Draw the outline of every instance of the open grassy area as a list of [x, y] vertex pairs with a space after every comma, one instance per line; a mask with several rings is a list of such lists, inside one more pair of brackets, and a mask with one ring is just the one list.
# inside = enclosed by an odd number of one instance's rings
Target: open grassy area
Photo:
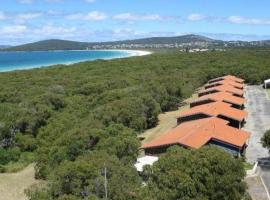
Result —
[[29, 152], [23, 152], [25, 153], [21, 154], [20, 159], [17, 161], [16, 162], [12, 161], [5, 165], [0, 166], [0, 172], [5, 173], [14, 173], [22, 170], [26, 167], [31, 163], [35, 161], [34, 160], [35, 158], [33, 153]]
[[31, 164], [21, 171], [16, 173], [8, 173], [0, 174], [0, 200], [25, 200], [27, 199], [25, 193], [24, 195], [24, 190], [34, 184], [38, 184], [39, 182], [34, 177], [34, 164]]

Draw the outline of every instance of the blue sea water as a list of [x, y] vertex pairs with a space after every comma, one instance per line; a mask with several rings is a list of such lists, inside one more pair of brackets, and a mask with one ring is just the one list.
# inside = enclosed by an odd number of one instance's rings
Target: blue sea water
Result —
[[99, 59], [107, 59], [120, 58], [127, 57], [131, 55], [128, 51], [94, 51], [96, 50], [87, 51], [48, 51], [26, 52], [0, 52], [0, 72], [25, 69], [29, 69], [49, 66], [59, 64], [70, 64], [78, 62], [87, 61], [91, 61]]

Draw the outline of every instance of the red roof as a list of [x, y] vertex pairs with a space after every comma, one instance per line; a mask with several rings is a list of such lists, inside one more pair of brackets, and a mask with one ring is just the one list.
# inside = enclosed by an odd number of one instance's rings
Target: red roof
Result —
[[193, 103], [195, 103], [207, 100], [220, 101], [227, 103], [238, 105], [240, 106], [243, 105], [246, 101], [245, 99], [240, 97], [234, 96], [232, 94], [225, 92], [219, 92], [215, 93], [202, 96], [192, 102]]
[[180, 118], [188, 116], [190, 116], [202, 113], [211, 117], [217, 117], [220, 115], [239, 121], [243, 121], [247, 115], [248, 113], [245, 111], [233, 108], [230, 104], [218, 101], [218, 102], [211, 103], [198, 106], [192, 108], [181, 113], [182, 114], [178, 117]]
[[159, 147], [173, 145], [177, 144], [189, 147], [195, 148], [199, 148], [206, 144], [211, 140], [217, 140], [224, 143], [240, 148], [245, 144], [247, 140], [250, 136], [250, 133], [242, 130], [237, 129], [227, 125], [230, 122], [214, 117], [203, 119], [187, 122], [180, 125], [163, 135], [157, 139], [142, 146], [143, 149]]
[[211, 83], [207, 83], [205, 86], [205, 88], [216, 87], [214, 86], [224, 85], [228, 85], [232, 86], [236, 88], [242, 89], [244, 88], [244, 84], [243, 83], [239, 83], [232, 80], [226, 79], [224, 80], [220, 80], [216, 82]]
[[199, 95], [205, 93], [210, 93], [214, 91], [222, 92], [226, 92], [241, 96], [245, 95], [244, 94], [243, 90], [242, 89], [238, 89], [232, 86], [228, 85], [220, 85], [222, 86], [217, 86], [206, 89], [203, 90], [199, 92]]
[[244, 83], [244, 79], [239, 78], [235, 76], [229, 75], [220, 77], [210, 80], [209, 79], [209, 83], [221, 80], [230, 80], [240, 83]]

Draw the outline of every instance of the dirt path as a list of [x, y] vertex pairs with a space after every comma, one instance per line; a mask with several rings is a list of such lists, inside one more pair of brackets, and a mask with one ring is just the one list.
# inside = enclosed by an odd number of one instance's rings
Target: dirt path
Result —
[[181, 111], [186, 110], [189, 108], [189, 103], [196, 98], [197, 98], [197, 94], [194, 94], [193, 96], [188, 99], [184, 101], [185, 105], [181, 107], [178, 108], [178, 110], [169, 112], [166, 112], [159, 115], [159, 122], [157, 126], [151, 129], [146, 130], [145, 132], [139, 135], [139, 138], [144, 138], [144, 140], [142, 140], [142, 144], [144, 144], [153, 140], [157, 138], [170, 130], [175, 127], [176, 127], [177, 123], [177, 118], [180, 114]]
[[0, 174], [0, 200], [25, 200], [27, 199], [24, 193], [24, 190], [28, 188], [30, 186], [36, 183], [38, 183], [38, 181], [34, 179], [34, 172], [35, 174], [34, 168], [34, 164], [31, 164], [23, 170], [19, 172], [15, 173], [8, 173]]

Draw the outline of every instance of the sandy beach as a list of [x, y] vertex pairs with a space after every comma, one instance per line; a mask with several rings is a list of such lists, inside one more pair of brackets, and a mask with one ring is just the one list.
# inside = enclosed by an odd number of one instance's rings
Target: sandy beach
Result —
[[142, 50], [132, 50], [116, 49], [103, 49], [101, 50], [93, 50], [96, 51], [115, 51], [122, 52], [126, 52], [130, 55], [126, 56], [124, 57], [139, 56], [143, 56], [152, 54], [154, 52]]
[[131, 56], [143, 56], [152, 54], [153, 53], [149, 51], [139, 50], [124, 50], [131, 54]]

